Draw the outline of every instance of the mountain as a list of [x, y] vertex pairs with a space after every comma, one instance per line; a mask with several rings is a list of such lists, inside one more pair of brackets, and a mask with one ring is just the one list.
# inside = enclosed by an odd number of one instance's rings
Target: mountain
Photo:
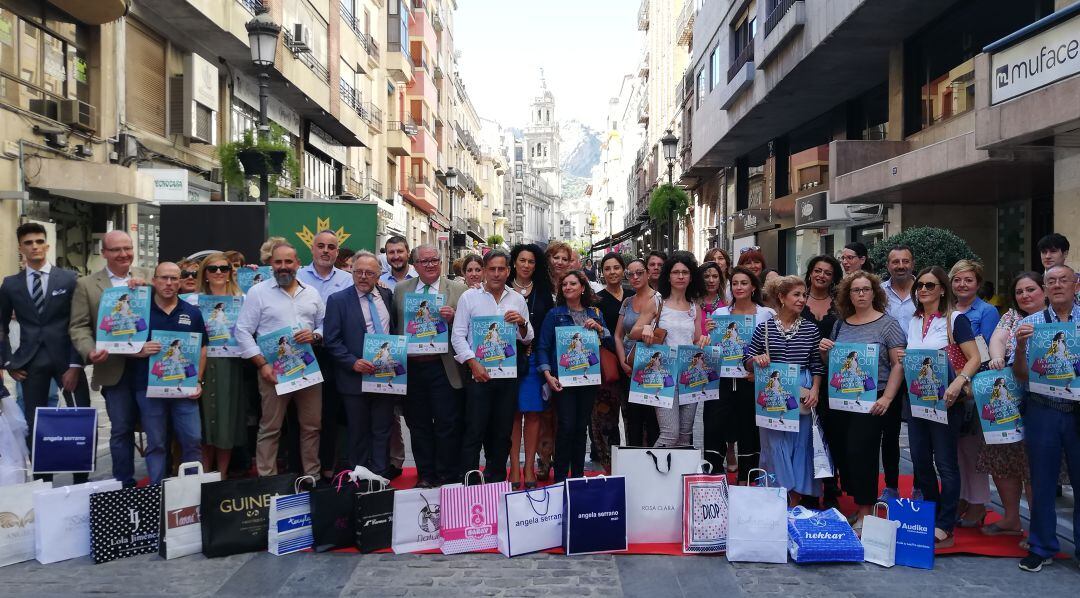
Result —
[[591, 178], [592, 169], [598, 164], [600, 156], [600, 144], [598, 132], [576, 120], [571, 120], [560, 123], [560, 153], [562, 157], [560, 166], [562, 171], [562, 197], [577, 197], [582, 195]]

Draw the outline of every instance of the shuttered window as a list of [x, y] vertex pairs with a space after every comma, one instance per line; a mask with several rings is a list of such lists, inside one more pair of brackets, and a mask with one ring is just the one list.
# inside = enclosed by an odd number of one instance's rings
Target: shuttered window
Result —
[[166, 135], [166, 86], [165, 43], [163, 39], [128, 18], [126, 30], [125, 74], [126, 82], [126, 123], [162, 137]]

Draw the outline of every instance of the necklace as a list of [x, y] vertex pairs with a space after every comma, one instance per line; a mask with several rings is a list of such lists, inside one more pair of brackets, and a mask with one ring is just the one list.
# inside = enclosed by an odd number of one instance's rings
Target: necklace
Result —
[[824, 297], [817, 297], [815, 296], [811, 293], [809, 293], [810, 298], [814, 300], [821, 301], [826, 301], [830, 299], [828, 295]]
[[778, 315], [774, 320], [778, 332], [787, 340], [791, 340], [797, 333], [800, 327], [803, 318], [797, 317], [794, 323], [789, 328], [785, 328], [782, 321]]
[[515, 278], [512, 281], [512, 287], [519, 292], [523, 296], [528, 294], [534, 285], [534, 281], [530, 281], [527, 285], [519, 285], [515, 276]]

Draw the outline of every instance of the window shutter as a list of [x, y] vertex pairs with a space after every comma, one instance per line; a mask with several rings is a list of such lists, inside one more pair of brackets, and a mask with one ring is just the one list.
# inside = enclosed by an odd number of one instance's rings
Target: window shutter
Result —
[[166, 135], [166, 78], [165, 41], [128, 18], [126, 30], [125, 68], [126, 86], [126, 123], [162, 137]]

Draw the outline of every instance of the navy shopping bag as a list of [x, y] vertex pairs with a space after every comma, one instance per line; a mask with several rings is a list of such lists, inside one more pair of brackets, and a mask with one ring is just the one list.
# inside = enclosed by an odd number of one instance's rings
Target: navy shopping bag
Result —
[[888, 519], [899, 522], [896, 539], [896, 564], [914, 568], [933, 569], [934, 559], [935, 503], [931, 502], [906, 499], [896, 499], [888, 502]]
[[35, 410], [36, 422], [34, 432], [32, 458], [32, 468], [34, 474], [93, 472], [95, 468], [97, 419], [97, 410], [89, 407], [81, 408], [52, 408], [40, 407]]
[[597, 477], [566, 479], [563, 497], [563, 547], [567, 555], [625, 551], [628, 546], [625, 476], [597, 476]]

